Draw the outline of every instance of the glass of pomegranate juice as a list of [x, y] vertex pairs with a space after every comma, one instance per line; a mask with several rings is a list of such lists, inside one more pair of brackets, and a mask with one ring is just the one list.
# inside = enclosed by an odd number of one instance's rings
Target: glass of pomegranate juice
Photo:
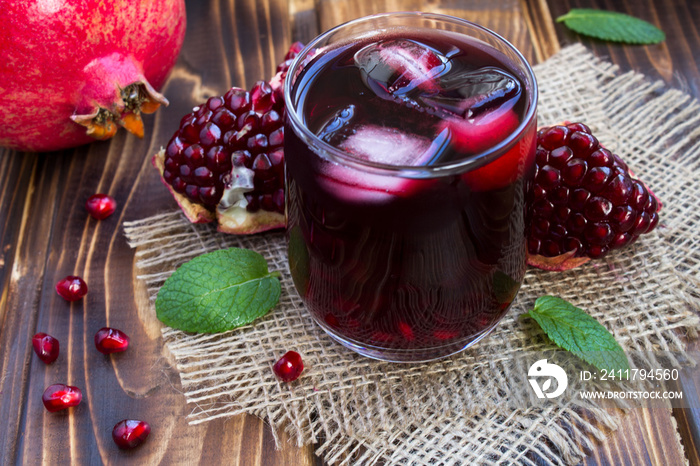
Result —
[[526, 197], [534, 172], [537, 88], [533, 72], [523, 56], [503, 38], [473, 23], [443, 15], [419, 13], [389, 13], [358, 19], [334, 28], [312, 41], [291, 64], [285, 83], [286, 108], [285, 137], [289, 263], [295, 286], [315, 321], [335, 340], [364, 355], [382, 360], [411, 362], [431, 360], [456, 353], [485, 337], [506, 313], [522, 282], [526, 265]]

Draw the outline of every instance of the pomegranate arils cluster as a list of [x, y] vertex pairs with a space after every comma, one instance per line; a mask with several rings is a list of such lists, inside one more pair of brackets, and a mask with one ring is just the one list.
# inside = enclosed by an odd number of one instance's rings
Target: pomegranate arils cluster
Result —
[[302, 47], [298, 42], [291, 46], [272, 81], [258, 81], [249, 92], [234, 86], [222, 96], [212, 97], [185, 116], [164, 151], [154, 156], [153, 163], [161, 172], [161, 177], [189, 219], [194, 222], [209, 222], [217, 218], [220, 230], [231, 233], [252, 233], [284, 226], [284, 135], [283, 120], [285, 109], [284, 105], [283, 84], [289, 66]]
[[166, 148], [163, 177], [178, 193], [186, 195], [190, 201], [204, 206], [210, 210], [215, 210], [226, 189], [232, 182], [232, 168], [252, 171], [252, 184], [246, 196], [248, 202], [247, 209], [254, 212], [261, 208], [282, 213], [284, 208], [283, 199], [284, 192], [283, 179], [283, 101], [277, 100], [270, 85], [260, 80], [250, 92], [233, 87], [222, 97], [213, 97], [182, 119], [179, 129]]
[[556, 258], [568, 253], [572, 258], [600, 258], [611, 250], [631, 244], [641, 235], [654, 229], [658, 225], [660, 205], [656, 198], [642, 182], [632, 177], [626, 164], [620, 157], [603, 148], [587, 126], [579, 122], [539, 129], [536, 156], [536, 171], [532, 202], [530, 209], [532, 223], [528, 243], [531, 264], [539, 266], [549, 258]]

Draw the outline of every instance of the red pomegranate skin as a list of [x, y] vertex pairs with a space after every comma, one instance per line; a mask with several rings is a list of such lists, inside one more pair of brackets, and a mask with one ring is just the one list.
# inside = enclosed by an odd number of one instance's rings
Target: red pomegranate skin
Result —
[[0, 145], [23, 151], [50, 151], [73, 147], [94, 141], [86, 132], [86, 128], [71, 120], [71, 115], [87, 115], [97, 111], [95, 104], [110, 109], [119, 95], [119, 89], [140, 81], [147, 82], [155, 89], [160, 89], [175, 63], [184, 38], [186, 21], [184, 0], [65, 0], [48, 2], [44, 0], [0, 0], [0, 122]]

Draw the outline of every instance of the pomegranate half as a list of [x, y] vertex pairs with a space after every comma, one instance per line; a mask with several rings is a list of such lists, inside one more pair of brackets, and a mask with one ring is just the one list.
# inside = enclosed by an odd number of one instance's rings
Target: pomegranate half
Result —
[[168, 100], [156, 90], [162, 86], [175, 63], [184, 39], [186, 20], [184, 0], [0, 0], [0, 127], [0, 145], [23, 151], [51, 151], [73, 147], [93, 141], [113, 137], [119, 125], [142, 138], [144, 131], [141, 113], [151, 113]]

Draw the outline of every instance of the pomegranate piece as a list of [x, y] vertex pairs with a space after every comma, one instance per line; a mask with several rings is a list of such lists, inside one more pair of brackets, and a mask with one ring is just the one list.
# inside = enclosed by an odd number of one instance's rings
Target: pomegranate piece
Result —
[[94, 218], [98, 220], [104, 220], [115, 212], [117, 204], [114, 198], [106, 194], [99, 193], [90, 196], [86, 202], [86, 208], [89, 214]]
[[117, 423], [114, 427], [112, 433], [112, 438], [117, 446], [122, 449], [132, 449], [137, 447], [143, 443], [150, 433], [151, 429], [150, 425], [146, 421], [126, 419]]
[[63, 384], [55, 384], [46, 388], [43, 394], [42, 399], [45, 408], [50, 412], [55, 412], [79, 405], [82, 399], [82, 392], [78, 387], [70, 386]]
[[41, 332], [34, 335], [32, 339], [32, 345], [35, 352], [41, 361], [47, 364], [53, 363], [59, 357], [59, 341], [52, 336], [42, 332]]
[[76, 301], [81, 299], [87, 294], [88, 290], [87, 284], [81, 277], [69, 275], [57, 283], [55, 288], [59, 295], [68, 301]]
[[661, 204], [652, 192], [643, 183], [632, 176], [627, 166], [621, 158], [603, 147], [587, 126], [581, 123], [571, 123], [539, 129], [538, 134], [536, 156], [536, 173], [532, 200], [529, 210], [532, 226], [528, 240], [529, 264], [546, 270], [566, 270], [582, 264], [589, 260], [605, 256], [608, 252], [632, 244], [640, 235], [652, 231], [658, 223]]
[[99, 329], [94, 338], [95, 346], [98, 351], [104, 354], [109, 354], [118, 352], [122, 352], [127, 350], [131, 339], [123, 332], [117, 329], [106, 327]]
[[[163, 162], [163, 180], [177, 193], [182, 195], [190, 202], [201, 205], [210, 211], [215, 211], [226, 190], [238, 189], [255, 197], [258, 201], [264, 196], [282, 188], [283, 164], [273, 167], [270, 158], [271, 153], [282, 149], [283, 138], [277, 136], [283, 132], [283, 102], [277, 101], [269, 84], [260, 80], [250, 92], [234, 87], [221, 97], [213, 97], [183, 119], [179, 129], [171, 139], [165, 151]], [[254, 208], [249, 202], [244, 207], [253, 212], [260, 208], [259, 201]], [[242, 200], [238, 197], [229, 203], [237, 202]]]
[[285, 382], [291, 382], [297, 379], [303, 371], [304, 367], [301, 356], [296, 351], [288, 351], [274, 364], [273, 369], [276, 376], [281, 380]]
[[283, 121], [284, 111], [283, 84], [289, 64], [303, 46], [295, 42], [288, 52], [276, 75], [270, 82], [258, 81], [250, 91], [234, 87], [222, 96], [212, 97], [184, 117], [165, 149], [153, 157], [152, 163], [161, 172], [161, 178], [190, 221], [197, 223], [206, 223], [218, 219], [220, 231], [231, 233], [255, 233], [285, 226], [284, 205], [284, 136]]

